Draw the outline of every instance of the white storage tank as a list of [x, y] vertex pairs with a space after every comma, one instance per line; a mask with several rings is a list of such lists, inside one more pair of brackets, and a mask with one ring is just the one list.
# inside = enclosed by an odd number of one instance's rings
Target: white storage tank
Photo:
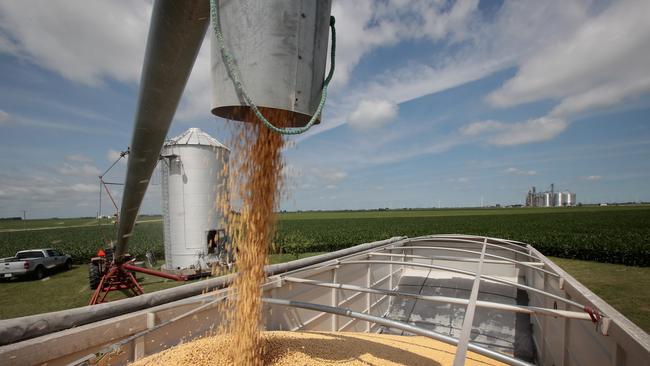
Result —
[[217, 208], [218, 193], [225, 189], [226, 183], [223, 166], [228, 162], [229, 151], [224, 145], [198, 128], [191, 128], [182, 134], [166, 142], [162, 149], [160, 165], [161, 173], [165, 258], [166, 263], [163, 269], [174, 270], [191, 268], [196, 269], [208, 267], [208, 242], [218, 229], [223, 229], [222, 215]]

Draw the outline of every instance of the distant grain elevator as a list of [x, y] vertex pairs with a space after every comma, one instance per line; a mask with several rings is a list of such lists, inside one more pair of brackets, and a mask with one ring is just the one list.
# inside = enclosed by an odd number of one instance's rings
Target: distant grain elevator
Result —
[[548, 190], [541, 192], [537, 192], [535, 186], [531, 187], [526, 196], [525, 205], [527, 207], [555, 207], [576, 206], [576, 194], [567, 190], [568, 191], [555, 191], [555, 185], [551, 184]]

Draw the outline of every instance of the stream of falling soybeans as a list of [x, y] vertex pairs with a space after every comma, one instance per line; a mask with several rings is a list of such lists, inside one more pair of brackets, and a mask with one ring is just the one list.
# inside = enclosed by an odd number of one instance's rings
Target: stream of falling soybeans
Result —
[[264, 267], [267, 260], [268, 249], [274, 234], [275, 213], [280, 195], [282, 163], [281, 152], [285, 142], [282, 136], [257, 123], [236, 123], [231, 144], [230, 160], [227, 166], [228, 187], [220, 196], [219, 205], [225, 219], [226, 231], [231, 237], [233, 247], [236, 248], [236, 264], [238, 275], [230, 289], [230, 295], [225, 305], [226, 322], [221, 331], [232, 339], [230, 351], [234, 365], [262, 365], [263, 344], [261, 340], [260, 327], [262, 304], [260, 286], [265, 277]]

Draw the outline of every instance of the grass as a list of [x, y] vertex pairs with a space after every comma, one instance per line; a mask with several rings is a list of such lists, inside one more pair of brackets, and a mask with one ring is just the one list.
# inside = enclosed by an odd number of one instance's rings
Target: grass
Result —
[[[89, 287], [87, 278], [88, 272], [88, 265], [75, 265], [72, 270], [54, 273], [40, 281], [27, 279], [0, 282], [0, 319], [7, 319], [41, 313], [63, 310], [87, 305], [93, 292]], [[188, 282], [178, 282], [138, 273], [137, 277], [145, 292], [148, 293], [181, 285]], [[322, 253], [304, 253], [297, 256], [289, 254], [269, 255], [269, 264], [286, 262], [292, 260], [316, 255]], [[111, 299], [119, 299], [127, 296], [119, 292], [110, 293]], [[202, 281], [198, 279], [190, 282]]]
[[558, 258], [549, 258], [584, 285], [640, 327], [646, 332], [650, 333], [650, 267], [636, 267], [614, 264]]
[[[89, 287], [88, 280], [88, 265], [75, 265], [72, 270], [55, 273], [41, 280], [21, 279], [0, 283], [3, 295], [0, 299], [0, 319], [5, 319], [84, 306], [87, 305], [93, 292]], [[146, 275], [138, 274], [137, 278], [147, 293], [177, 286], [182, 283]], [[112, 300], [127, 297], [119, 291], [110, 294]]]

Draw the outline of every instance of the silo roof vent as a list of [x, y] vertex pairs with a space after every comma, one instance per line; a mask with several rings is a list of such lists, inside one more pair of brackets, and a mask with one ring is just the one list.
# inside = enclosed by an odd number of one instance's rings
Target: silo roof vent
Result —
[[227, 147], [217, 140], [205, 132], [198, 128], [189, 128], [188, 130], [177, 136], [168, 141], [167, 141], [166, 145], [197, 145], [212, 146], [227, 149]]

